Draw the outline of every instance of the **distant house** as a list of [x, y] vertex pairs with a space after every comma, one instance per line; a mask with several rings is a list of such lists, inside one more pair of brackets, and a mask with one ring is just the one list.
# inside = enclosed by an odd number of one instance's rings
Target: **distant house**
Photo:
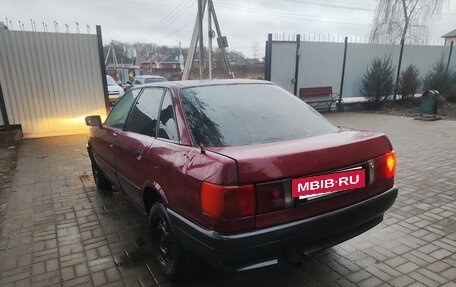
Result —
[[238, 60], [234, 65], [240, 68], [252, 67], [256, 67], [261, 66], [264, 64], [257, 59], [256, 58], [252, 59], [242, 58], [240, 56]]
[[141, 66], [142, 69], [142, 64], [146, 62], [150, 62], [150, 57], [144, 56], [137, 56], [135, 59], [135, 66]]
[[151, 57], [143, 58], [145, 59], [140, 59], [140, 63], [141, 69], [146, 71], [153, 72], [171, 72], [182, 71], [184, 62], [181, 56], [178, 54], [173, 53], [173, 54], [166, 55], [158, 54]]
[[445, 41], [444, 45], [446, 46], [450, 46], [452, 42], [454, 47], [455, 45], [456, 47], [456, 29], [455, 29], [441, 37], [445, 39]]
[[156, 68], [158, 69], [173, 70], [182, 70], [183, 66], [183, 60], [180, 55], [176, 53], [177, 54], [171, 54], [167, 56], [159, 62]]
[[239, 57], [237, 61], [233, 64], [232, 65], [232, 69], [236, 77], [244, 78], [261, 79], [263, 78], [264, 72], [264, 62], [262, 62], [258, 59], [255, 58], [251, 59]]
[[152, 70], [156, 68], [157, 64], [164, 56], [160, 54], [156, 54], [156, 55], [149, 57], [138, 57], [136, 61], [136, 63], [140, 66], [142, 71], [148, 71], [149, 73], [153, 71]]

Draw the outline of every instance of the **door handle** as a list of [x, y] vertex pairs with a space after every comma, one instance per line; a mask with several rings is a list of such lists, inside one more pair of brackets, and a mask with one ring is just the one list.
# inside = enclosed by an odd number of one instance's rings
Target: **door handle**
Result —
[[144, 150], [140, 148], [139, 147], [136, 151], [136, 158], [139, 160], [141, 160], [144, 153]]
[[114, 143], [115, 139], [118, 135], [117, 131], [114, 131], [112, 134], [112, 138], [110, 139], [110, 143], [109, 147], [111, 147], [111, 149], [114, 145]]

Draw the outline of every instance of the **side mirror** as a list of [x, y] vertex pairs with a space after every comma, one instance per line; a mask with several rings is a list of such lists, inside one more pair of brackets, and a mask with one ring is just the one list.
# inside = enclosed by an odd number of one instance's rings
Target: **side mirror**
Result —
[[85, 117], [85, 121], [87, 126], [97, 126], [101, 129], [102, 128], [102, 124], [101, 117], [98, 115], [91, 115], [93, 116], [89, 116]]

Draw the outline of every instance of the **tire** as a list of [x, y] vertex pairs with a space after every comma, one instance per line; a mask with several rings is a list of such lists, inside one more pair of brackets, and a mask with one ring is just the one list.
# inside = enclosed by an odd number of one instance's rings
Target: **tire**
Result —
[[195, 257], [194, 257], [181, 247], [174, 237], [168, 214], [164, 205], [160, 202], [156, 202], [151, 208], [149, 217], [151, 237], [151, 242], [154, 253], [155, 260], [163, 274], [170, 279], [177, 279], [188, 276], [194, 269], [197, 262]]
[[104, 175], [101, 170], [95, 162], [92, 162], [92, 171], [95, 184], [99, 189], [106, 189], [110, 190], [112, 188], [112, 184], [110, 182]]

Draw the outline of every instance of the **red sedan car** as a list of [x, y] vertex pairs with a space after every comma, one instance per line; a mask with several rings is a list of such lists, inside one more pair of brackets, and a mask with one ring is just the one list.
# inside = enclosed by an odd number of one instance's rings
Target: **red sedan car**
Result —
[[385, 211], [391, 207], [399, 189], [394, 185], [395, 157], [391, 143], [383, 133], [350, 130], [334, 126], [308, 105], [286, 91], [270, 82], [245, 80], [215, 80], [204, 81], [163, 82], [134, 88], [125, 94], [103, 123], [98, 115], [86, 117], [86, 123], [91, 126], [88, 147], [95, 183], [100, 188], [108, 188], [114, 185], [131, 197], [149, 216], [151, 236], [158, 264], [165, 275], [173, 277], [183, 274], [192, 264], [195, 254], [221, 269], [242, 270], [273, 264], [288, 253], [300, 251], [306, 254], [337, 244], [360, 234], [381, 222]]

